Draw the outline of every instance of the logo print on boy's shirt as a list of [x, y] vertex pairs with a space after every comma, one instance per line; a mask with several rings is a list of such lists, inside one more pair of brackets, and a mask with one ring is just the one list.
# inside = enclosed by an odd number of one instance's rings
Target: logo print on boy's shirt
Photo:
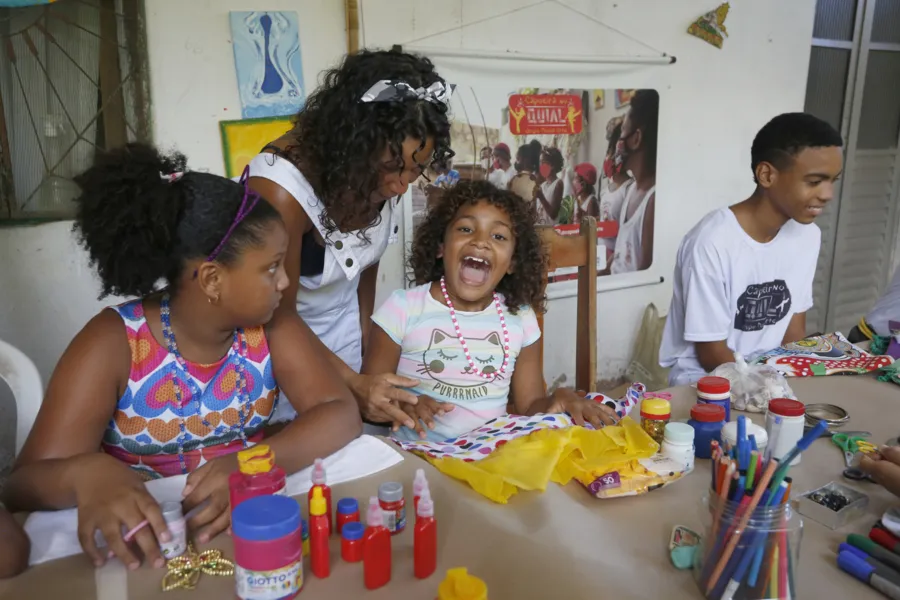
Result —
[[[489, 381], [474, 375], [457, 337], [439, 329], [432, 330], [429, 346], [423, 354], [423, 361], [419, 366], [418, 373], [427, 375], [436, 382], [432, 389], [439, 394], [457, 399], [474, 399], [488, 396], [486, 384], [495, 382], [502, 377], [494, 365], [502, 363], [502, 344], [500, 335], [494, 331], [481, 338], [467, 338], [471, 357], [482, 372], [494, 376]], [[498, 351], [485, 354], [482, 348], [484, 342], [496, 347]]]
[[734, 322], [734, 328], [740, 331], [748, 332], [759, 331], [767, 326], [776, 324], [786, 316], [790, 314], [791, 304], [791, 294], [785, 280], [775, 280], [767, 283], [749, 285], [738, 299]]

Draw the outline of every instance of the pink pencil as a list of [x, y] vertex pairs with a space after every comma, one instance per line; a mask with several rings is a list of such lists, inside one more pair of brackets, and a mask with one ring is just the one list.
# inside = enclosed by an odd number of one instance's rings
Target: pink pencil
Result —
[[770, 482], [778, 465], [778, 461], [773, 459], [768, 464], [752, 497], [749, 505], [741, 517], [738, 527], [732, 536], [731, 536], [710, 577], [707, 586], [707, 595], [709, 595], [715, 587], [738, 543], [742, 534], [746, 528], [747, 524], [758, 505], [763, 494]]

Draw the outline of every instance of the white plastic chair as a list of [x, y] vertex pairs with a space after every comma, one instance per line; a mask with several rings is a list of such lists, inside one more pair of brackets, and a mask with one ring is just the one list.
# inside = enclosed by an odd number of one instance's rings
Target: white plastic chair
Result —
[[0, 340], [0, 379], [4, 380], [10, 388], [16, 403], [17, 418], [15, 451], [18, 455], [36, 419], [43, 397], [43, 387], [40, 375], [34, 363], [23, 353], [12, 345]]

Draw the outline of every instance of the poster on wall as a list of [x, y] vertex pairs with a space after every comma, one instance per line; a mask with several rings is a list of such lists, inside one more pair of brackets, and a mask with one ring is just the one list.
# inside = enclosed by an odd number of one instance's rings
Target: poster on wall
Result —
[[298, 17], [296, 12], [286, 11], [231, 11], [230, 20], [237, 80], [244, 118], [279, 117], [297, 113], [306, 99], [302, 70]]
[[[533, 203], [541, 226], [554, 226], [561, 234], [577, 235], [580, 219], [588, 215], [598, 218], [598, 271], [602, 277], [648, 269], [652, 263], [656, 190], [656, 160], [659, 96], [654, 89], [608, 89], [512, 87], [486, 84], [458, 87], [451, 104], [451, 146], [455, 153], [453, 165], [462, 178], [485, 178], [496, 186], [513, 191], [526, 202]], [[428, 185], [413, 187], [413, 226], [417, 225], [428, 206]], [[550, 283], [574, 278], [575, 269], [561, 270], [550, 273]], [[481, 122], [466, 119], [478, 114]]]
[[292, 122], [290, 117], [275, 117], [271, 118], [248, 119], [220, 121], [220, 128], [226, 176], [230, 178], [240, 176], [245, 168], [256, 155], [260, 153], [263, 147], [271, 141], [279, 138], [292, 128]]

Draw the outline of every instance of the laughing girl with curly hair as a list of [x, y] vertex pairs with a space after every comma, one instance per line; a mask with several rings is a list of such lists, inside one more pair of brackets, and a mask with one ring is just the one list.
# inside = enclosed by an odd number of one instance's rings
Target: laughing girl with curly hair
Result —
[[390, 406], [390, 418], [397, 437], [408, 440], [423, 439], [442, 441], [472, 430], [503, 414], [511, 398], [516, 412], [527, 415], [568, 411], [579, 425], [587, 421], [598, 427], [615, 421], [608, 408], [563, 389], [546, 397], [537, 342], [541, 336], [535, 312], [543, 311], [545, 301], [542, 278], [546, 259], [535, 223], [535, 205], [523, 202], [514, 192], [498, 189], [487, 181], [465, 181], [448, 190], [417, 230], [409, 263], [417, 287], [397, 291], [373, 314], [373, 328], [362, 371], [371, 375], [387, 373], [420, 379], [412, 389], [419, 401]]

